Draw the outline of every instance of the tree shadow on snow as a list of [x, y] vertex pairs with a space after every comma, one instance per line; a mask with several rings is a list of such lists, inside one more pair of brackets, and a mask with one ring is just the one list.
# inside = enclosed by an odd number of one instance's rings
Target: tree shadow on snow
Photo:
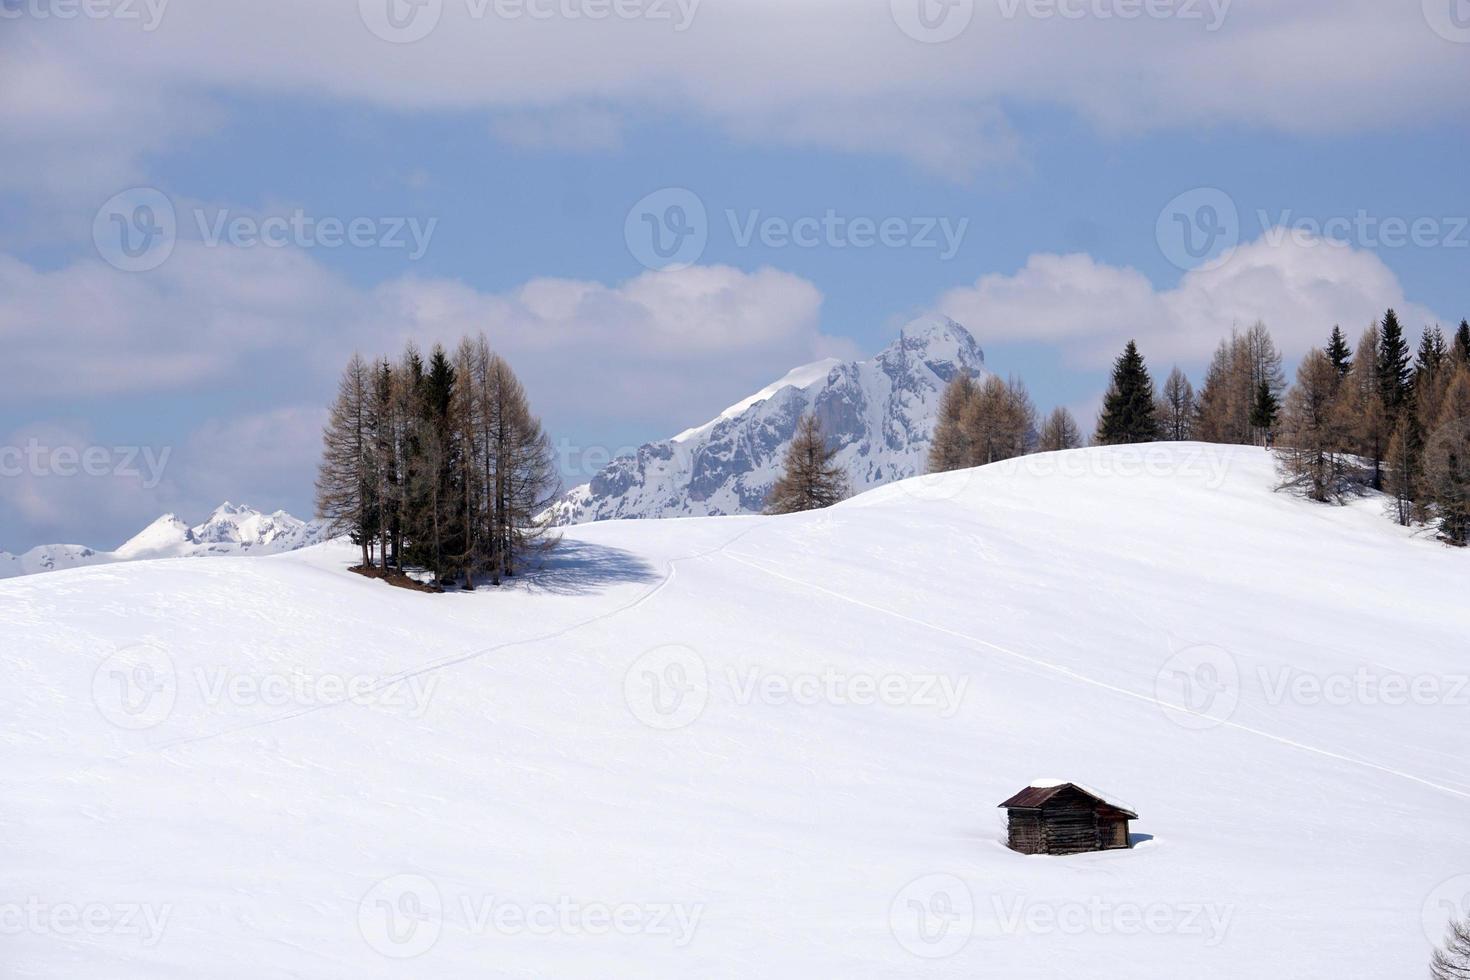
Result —
[[598, 592], [619, 584], [633, 584], [657, 581], [661, 577], [654, 567], [630, 552], [605, 546], [563, 539], [551, 551], [540, 558], [536, 565], [506, 583], [518, 585], [530, 592], [541, 592], [559, 595], [584, 595]]

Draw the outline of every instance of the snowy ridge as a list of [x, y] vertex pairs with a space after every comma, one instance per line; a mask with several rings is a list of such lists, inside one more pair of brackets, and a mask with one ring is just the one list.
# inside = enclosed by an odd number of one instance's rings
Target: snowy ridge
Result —
[[944, 316], [927, 316], [909, 323], [891, 345], [871, 359], [845, 363], [831, 358], [801, 366], [701, 425], [687, 429], [670, 439], [641, 446], [635, 455], [614, 460], [587, 482], [568, 491], [550, 510], [556, 523], [569, 524], [611, 519], [717, 515], [760, 512], [802, 413], [816, 413], [831, 443], [839, 447], [837, 460], [847, 469], [854, 493], [922, 473], [943, 386], [961, 371], [978, 377], [984, 374], [984, 353], [966, 328]]
[[164, 558], [276, 554], [322, 543], [327, 537], [323, 521], [303, 521], [279, 510], [268, 515], [249, 507], [224, 502], [204, 523], [191, 527], [172, 513], [163, 515], [111, 553], [79, 545], [42, 545], [16, 556], [0, 550], [0, 578], [102, 564]]
[[[1271, 457], [1259, 448], [1171, 444], [1077, 450], [889, 485], [823, 511], [778, 517], [592, 523], [569, 528], [545, 568], [504, 589], [429, 597], [349, 574], [356, 553], [345, 540], [263, 561], [147, 562], [0, 583], [0, 669], [1, 769], [6, 775], [5, 864], [11, 892], [50, 907], [94, 894], [169, 912], [156, 943], [116, 929], [72, 938], [26, 929], [5, 936], [4, 963], [20, 976], [140, 980], [163, 976], [401, 978], [406, 975], [606, 977], [1022, 977], [1370, 980], [1420, 976], [1470, 872], [1470, 755], [1463, 753], [1467, 554], [1381, 519], [1382, 497], [1326, 508], [1277, 491]], [[1006, 849], [1005, 801], [1037, 773], [1115, 790], [1139, 816], [1132, 850], [1027, 857]], [[554, 911], [565, 900], [579, 910], [663, 903], [659, 931], [496, 929], [499, 912]]]

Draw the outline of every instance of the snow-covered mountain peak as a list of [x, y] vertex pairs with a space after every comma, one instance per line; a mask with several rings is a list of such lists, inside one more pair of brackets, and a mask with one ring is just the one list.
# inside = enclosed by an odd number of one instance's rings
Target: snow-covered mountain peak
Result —
[[904, 364], [912, 360], [923, 364], [946, 382], [962, 369], [978, 375], [984, 368], [984, 357], [982, 349], [971, 333], [958, 322], [939, 314], [931, 314], [914, 319], [903, 327], [898, 338], [878, 355], [878, 360], [886, 364]]
[[804, 388], [827, 377], [831, 371], [844, 363], [839, 358], [826, 358], [795, 368], [776, 381], [727, 408], [714, 420], [686, 430], [673, 437], [670, 441], [676, 443], [689, 441], [707, 433], [721, 420], [738, 417], [754, 405], [772, 397], [784, 388]]
[[327, 541], [326, 528], [321, 522], [300, 520], [282, 510], [266, 515], [251, 507], [225, 502], [215, 509], [204, 523], [191, 527], [173, 513], [164, 514], [112, 552], [99, 551], [79, 545], [41, 545], [17, 556], [0, 551], [0, 578], [87, 565], [162, 558], [270, 554], [294, 550]]
[[635, 455], [615, 459], [587, 483], [572, 489], [552, 509], [558, 523], [575, 523], [607, 519], [746, 513], [760, 511], [802, 414], [816, 414], [857, 491], [921, 473], [944, 385], [959, 373], [984, 374], [984, 352], [966, 328], [947, 317], [931, 314], [908, 323], [891, 343], [871, 359], [846, 362], [831, 358], [800, 366], [702, 424], [687, 429], [670, 439], [641, 446]]
[[128, 559], [140, 558], [151, 554], [168, 553], [192, 541], [190, 528], [172, 512], [158, 518], [143, 530], [118, 547], [114, 553], [121, 558]]

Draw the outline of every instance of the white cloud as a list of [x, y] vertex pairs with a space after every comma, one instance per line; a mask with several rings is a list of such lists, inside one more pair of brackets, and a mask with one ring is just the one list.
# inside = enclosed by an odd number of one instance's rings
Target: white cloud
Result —
[[1013, 275], [993, 274], [980, 277], [973, 285], [949, 290], [938, 299], [937, 308], [966, 324], [988, 341], [1035, 341], [1055, 346], [1068, 361], [1083, 368], [1108, 365], [1131, 337], [1155, 365], [1202, 363], [1229, 331], [1264, 319], [1286, 356], [1292, 359], [1323, 342], [1335, 323], [1352, 336], [1391, 306], [1411, 328], [1440, 321], [1432, 311], [1408, 301], [1394, 273], [1373, 253], [1302, 234], [1276, 236], [1269, 233], [1241, 247], [1219, 268], [1188, 271], [1175, 288], [1158, 290], [1136, 269], [1106, 265], [1085, 254], [1037, 254]]
[[686, 30], [674, 19], [496, 18], [494, 0], [448, 0], [416, 9], [442, 11], [432, 32], [416, 43], [392, 44], [372, 34], [359, 11], [375, 4], [255, 0], [251, 4], [170, 3], [156, 30], [144, 33], [136, 23], [10, 20], [0, 41], [0, 123], [9, 151], [5, 180], [28, 186], [58, 186], [110, 172], [114, 183], [148, 153], [207, 122], [198, 93], [322, 97], [401, 110], [481, 110], [505, 139], [529, 146], [617, 145], [623, 117], [679, 116], [705, 121], [739, 138], [903, 157], [925, 169], [959, 177], [1016, 155], [1015, 137], [1001, 111], [1011, 105], [1061, 106], [1110, 131], [1231, 124], [1326, 132], [1464, 117], [1470, 98], [1463, 79], [1463, 49], [1431, 31], [1418, 4], [1370, 0], [1258, 0], [1223, 5], [1224, 21], [1211, 31], [1210, 3], [1173, 4], [1202, 16], [1127, 20], [1085, 12], [1125, 7], [1121, 0], [1066, 0], [1082, 17], [1028, 15], [1034, 4], [977, 2], [969, 28], [947, 44], [921, 44], [896, 27], [888, 0], [733, 0], [695, 4]]
[[92, 258], [49, 272], [0, 254], [0, 341], [6, 349], [8, 377], [0, 401], [66, 396], [68, 383], [101, 395], [205, 388], [245, 374], [265, 385], [286, 376], [320, 386], [323, 395], [350, 352], [397, 354], [409, 337], [426, 346], [483, 330], [522, 373], [544, 411], [565, 421], [593, 410], [606, 422], [660, 419], [675, 427], [712, 413], [770, 380], [769, 372], [829, 354], [840, 343], [819, 333], [820, 290], [799, 276], [767, 268], [746, 272], [727, 266], [692, 267], [678, 272], [648, 272], [617, 284], [543, 277], [506, 292], [484, 292], [457, 280], [401, 276], [365, 290], [350, 284], [300, 249], [216, 247], [181, 239], [165, 263], [144, 275], [119, 272]]
[[12, 374], [0, 399], [66, 395], [66, 385], [83, 386], [91, 395], [187, 388], [221, 376], [251, 354], [310, 346], [319, 337], [323, 324], [342, 323], [354, 304], [349, 287], [299, 251], [263, 248], [234, 250], [208, 248], [199, 243], [180, 241], [164, 266], [143, 276], [116, 271], [97, 259], [82, 260], [54, 271], [41, 271], [13, 257], [0, 255], [0, 335]]
[[508, 293], [483, 293], [454, 280], [401, 278], [376, 287], [367, 306], [374, 312], [357, 326], [356, 337], [371, 329], [374, 349], [395, 352], [409, 336], [424, 345], [437, 340], [449, 343], [467, 331], [485, 330], [492, 344], [508, 356], [524, 378], [532, 394], [553, 419], [571, 421], [580, 413], [596, 413], [604, 422], [620, 419], [663, 422], [711, 416], [730, 402], [769, 382], [772, 367], [800, 363], [828, 354], [836, 342], [819, 334], [820, 290], [800, 277], [767, 268], [748, 273], [727, 266], [694, 267], [675, 272], [646, 272], [617, 286], [567, 279], [537, 278]]

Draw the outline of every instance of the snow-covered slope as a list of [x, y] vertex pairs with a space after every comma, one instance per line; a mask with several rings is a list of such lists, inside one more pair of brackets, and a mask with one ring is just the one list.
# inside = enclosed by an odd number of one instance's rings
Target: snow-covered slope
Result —
[[[340, 543], [263, 559], [118, 564], [0, 582], [0, 771], [5, 774], [0, 864], [4, 972], [45, 977], [792, 977], [1379, 978], [1420, 976], [1451, 905], [1470, 893], [1470, 755], [1464, 751], [1468, 557], [1383, 521], [1379, 500], [1333, 509], [1281, 495], [1263, 450], [1179, 445], [1060, 453], [883, 487], [821, 513], [574, 526], [550, 567], [507, 590], [426, 596], [347, 574], [355, 555]], [[1082, 783], [1137, 810], [1134, 850], [1028, 858], [1007, 850], [1001, 802], [1042, 775]]]
[[633, 456], [616, 459], [586, 483], [569, 490], [552, 508], [557, 523], [580, 523], [594, 520], [758, 513], [780, 467], [800, 416], [810, 410], [818, 416], [831, 443], [840, 447], [837, 461], [846, 467], [856, 492], [922, 472], [943, 386], [960, 371], [979, 376], [984, 372], [983, 351], [965, 328], [943, 316], [930, 316], [908, 323], [894, 343], [870, 360], [850, 362], [828, 359], [794, 369], [781, 379], [725, 410], [716, 418], [665, 441], [646, 444]]
[[165, 514], [112, 552], [100, 551], [80, 545], [42, 545], [17, 556], [0, 551], [0, 578], [91, 565], [157, 558], [273, 554], [318, 544], [325, 540], [327, 527], [320, 521], [302, 521], [282, 511], [269, 514], [225, 502], [203, 523], [191, 528], [173, 514]]

